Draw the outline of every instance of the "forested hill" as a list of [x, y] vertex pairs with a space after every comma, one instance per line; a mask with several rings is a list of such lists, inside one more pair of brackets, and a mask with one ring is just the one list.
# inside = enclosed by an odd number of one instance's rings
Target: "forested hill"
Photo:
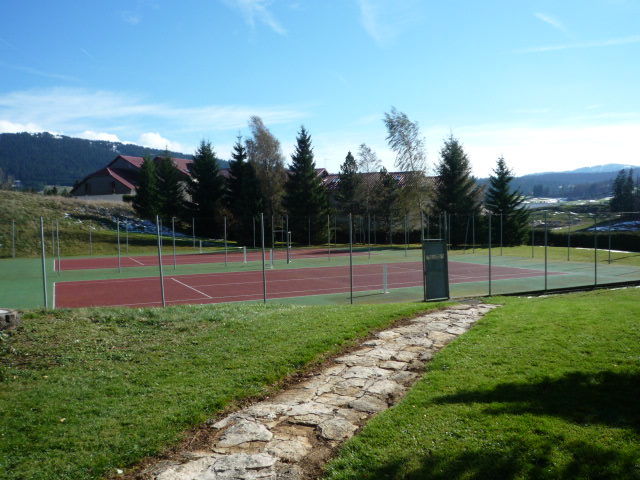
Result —
[[[87, 175], [105, 166], [119, 154], [139, 157], [161, 155], [166, 151], [116, 142], [89, 140], [45, 133], [2, 133], [0, 137], [0, 167], [5, 173], [21, 181], [24, 187], [40, 189], [45, 185], [72, 185]], [[190, 158], [192, 156], [178, 152], [169, 152], [173, 157]], [[223, 161], [221, 167], [226, 167], [227, 163]]]

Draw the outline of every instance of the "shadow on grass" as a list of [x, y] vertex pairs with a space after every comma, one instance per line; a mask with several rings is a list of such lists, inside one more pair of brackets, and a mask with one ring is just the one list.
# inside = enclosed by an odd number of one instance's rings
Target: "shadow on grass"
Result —
[[573, 442], [562, 445], [562, 451], [571, 458], [561, 465], [554, 456], [558, 446], [556, 442], [540, 438], [530, 440], [514, 439], [493, 450], [481, 449], [467, 450], [459, 454], [428, 455], [421, 459], [417, 467], [407, 473], [404, 461], [386, 465], [368, 473], [363, 479], [451, 480], [458, 479], [499, 480], [526, 479], [550, 479], [563, 480], [576, 479], [621, 480], [640, 480], [640, 467], [637, 456], [630, 453], [621, 453], [613, 449], [602, 448], [583, 442]]
[[434, 400], [437, 404], [456, 403], [498, 403], [485, 409], [486, 414], [521, 414], [528, 413], [538, 415], [554, 416], [580, 425], [591, 424], [600, 424], [618, 428], [629, 428], [640, 434], [640, 373], [616, 373], [609, 371], [591, 373], [573, 372], [556, 379], [547, 379], [534, 383], [507, 383], [501, 384], [490, 390], [463, 391], [457, 394], [439, 397]]

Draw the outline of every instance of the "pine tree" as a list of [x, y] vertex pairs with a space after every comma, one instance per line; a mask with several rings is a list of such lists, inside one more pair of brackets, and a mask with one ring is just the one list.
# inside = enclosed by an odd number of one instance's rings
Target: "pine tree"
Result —
[[336, 198], [338, 202], [338, 209], [346, 214], [351, 213], [357, 215], [359, 208], [358, 194], [360, 190], [360, 185], [361, 179], [358, 174], [358, 168], [357, 163], [350, 150], [340, 168], [337, 192]]
[[155, 163], [149, 157], [145, 157], [140, 170], [140, 179], [136, 194], [133, 199], [133, 208], [140, 217], [155, 221], [155, 217], [160, 214], [159, 202], [160, 203], [158, 188], [158, 182]]
[[494, 215], [503, 215], [497, 219], [502, 221], [502, 234], [503, 244], [512, 245], [520, 245], [526, 237], [527, 233], [527, 227], [529, 220], [529, 215], [526, 209], [522, 207], [524, 197], [517, 191], [512, 190], [510, 184], [514, 177], [508, 168], [503, 157], [500, 157], [494, 170], [494, 174], [489, 177], [489, 188], [486, 194], [485, 201], [486, 208]]
[[435, 213], [449, 216], [450, 231], [449, 236], [452, 245], [459, 245], [464, 239], [468, 215], [478, 213], [480, 205], [480, 196], [481, 190], [472, 176], [468, 158], [458, 140], [451, 136], [446, 141], [440, 153], [441, 159], [437, 167], [437, 178], [435, 192]]
[[613, 183], [613, 196], [610, 202], [610, 209], [614, 212], [631, 212], [634, 208], [634, 190], [632, 169], [628, 171], [624, 170], [620, 170]]
[[156, 172], [158, 180], [158, 197], [159, 213], [165, 222], [169, 223], [173, 217], [180, 218], [184, 215], [185, 211], [184, 184], [182, 175], [173, 162], [168, 153], [157, 159]]
[[220, 224], [223, 214], [222, 210], [225, 191], [225, 185], [224, 178], [219, 175], [218, 161], [210, 142], [202, 140], [195, 153], [191, 171], [192, 176], [188, 184], [188, 191], [191, 197], [190, 208], [190, 216], [196, 219], [196, 231], [209, 236], [213, 236]]
[[379, 173], [379, 177], [377, 183], [377, 193], [373, 200], [373, 213], [377, 221], [377, 226], [382, 227], [382, 231], [389, 235], [388, 240], [391, 241], [390, 237], [393, 226], [393, 219], [399, 212], [398, 207], [400, 192], [399, 183], [383, 166]]
[[306, 129], [302, 126], [298, 134], [296, 147], [292, 157], [289, 176], [285, 187], [286, 193], [284, 199], [284, 205], [289, 215], [289, 224], [291, 229], [297, 237], [297, 241], [306, 241], [308, 237], [319, 239], [323, 232], [323, 215], [327, 209], [327, 195], [321, 177], [317, 175], [311, 142], [311, 138]]
[[262, 210], [261, 198], [259, 185], [255, 170], [252, 164], [247, 161], [248, 157], [247, 151], [242, 142], [241, 137], [238, 137], [232, 152], [232, 159], [229, 163], [229, 174], [227, 195], [226, 199], [228, 208], [233, 216], [234, 223], [240, 239], [247, 241], [253, 235], [253, 218], [257, 216]]

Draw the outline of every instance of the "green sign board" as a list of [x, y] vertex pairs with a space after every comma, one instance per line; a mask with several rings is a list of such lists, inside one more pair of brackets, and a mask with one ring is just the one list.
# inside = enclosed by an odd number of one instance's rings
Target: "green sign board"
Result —
[[425, 240], [423, 243], [423, 263], [424, 285], [424, 301], [450, 299], [449, 287], [447, 246], [445, 241], [441, 240]]

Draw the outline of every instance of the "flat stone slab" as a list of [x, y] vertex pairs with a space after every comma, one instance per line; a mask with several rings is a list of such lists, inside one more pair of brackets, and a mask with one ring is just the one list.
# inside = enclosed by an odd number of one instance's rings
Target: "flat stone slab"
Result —
[[365, 341], [359, 349], [337, 358], [322, 371], [267, 400], [255, 403], [239, 411], [232, 413], [212, 424], [213, 440], [209, 451], [182, 452], [182, 461], [165, 462], [153, 465], [147, 470], [157, 480], [251, 480], [255, 479], [286, 480], [303, 480], [309, 472], [317, 471], [331, 451], [355, 433], [373, 415], [396, 403], [423, 373], [425, 365], [437, 351], [466, 331], [487, 312], [496, 306], [479, 304], [455, 306], [415, 318], [406, 324], [377, 333], [374, 340]]

